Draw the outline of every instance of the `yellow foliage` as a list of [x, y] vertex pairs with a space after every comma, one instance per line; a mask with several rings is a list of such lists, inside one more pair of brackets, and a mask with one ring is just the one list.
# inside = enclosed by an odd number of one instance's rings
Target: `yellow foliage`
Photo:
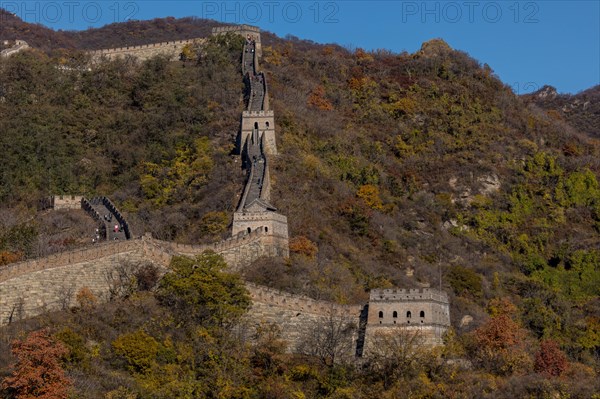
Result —
[[119, 336], [112, 344], [115, 353], [123, 357], [127, 360], [130, 370], [144, 373], [149, 371], [156, 363], [156, 358], [159, 352], [160, 344], [151, 336], [141, 330]]
[[371, 62], [374, 60], [373, 56], [362, 49], [361, 48], [357, 48], [354, 55], [355, 55], [358, 61], [365, 62]]
[[109, 392], [105, 395], [105, 399], [137, 399], [138, 395], [135, 393], [130, 391], [126, 388], [121, 386], [117, 389]]
[[505, 298], [492, 298], [488, 304], [487, 309], [488, 313], [493, 317], [501, 315], [505, 315], [510, 316], [516, 314], [517, 308], [508, 298], [504, 297]]
[[197, 54], [195, 49], [193, 45], [189, 44], [186, 44], [182, 49], [181, 56], [182, 60], [186, 61], [189, 60], [194, 60], [197, 58]]
[[307, 238], [303, 236], [296, 236], [291, 239], [289, 243], [289, 248], [291, 252], [299, 254], [306, 256], [310, 258], [314, 258], [318, 252], [318, 248], [316, 244]]
[[414, 114], [417, 110], [417, 106], [416, 102], [412, 99], [407, 97], [402, 98], [398, 99], [390, 98], [391, 102], [386, 104], [382, 104], [383, 109], [388, 113], [395, 118], [399, 118], [403, 115], [410, 115]]
[[143, 171], [140, 176], [140, 184], [145, 197], [155, 205], [160, 206], [164, 205], [175, 199], [177, 192], [191, 194], [194, 190], [208, 182], [208, 177], [213, 168], [212, 151], [208, 138], [203, 137], [195, 140], [193, 146], [182, 146], [177, 149], [175, 158], [169, 161], [165, 161], [160, 165], [149, 162], [142, 163]]
[[282, 62], [282, 55], [278, 51], [274, 49], [270, 46], [267, 46], [263, 48], [263, 58], [265, 63], [277, 66], [280, 66]]
[[98, 301], [97, 297], [93, 293], [88, 287], [82, 287], [76, 295], [76, 300], [80, 307], [84, 310], [91, 310], [97, 305]]
[[360, 187], [357, 192], [357, 197], [363, 200], [366, 205], [372, 209], [377, 210], [383, 210], [383, 205], [380, 196], [379, 188], [374, 185], [367, 184]]
[[229, 218], [227, 212], [218, 212], [209, 212], [204, 215], [201, 220], [201, 229], [204, 234], [211, 235], [216, 235], [221, 233], [227, 229]]

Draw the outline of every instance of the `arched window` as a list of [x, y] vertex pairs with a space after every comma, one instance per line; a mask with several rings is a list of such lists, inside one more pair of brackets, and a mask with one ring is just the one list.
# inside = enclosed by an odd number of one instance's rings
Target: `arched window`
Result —
[[410, 311], [407, 311], [406, 317], [409, 318], [411, 318], [412, 315]]
[[257, 129], [258, 129], [258, 122], [255, 122], [254, 124], [254, 128]]
[[379, 315], [378, 313], [379, 317], [379, 318], [383, 318], [383, 311], [379, 311]]
[[249, 226], [247, 229], [248, 234], [249, 233], [251, 233], [251, 229]]
[[397, 311], [394, 311], [393, 314], [393, 318], [397, 318], [398, 316], [398, 315]]
[[268, 227], [265, 226], [265, 232], [268, 232]]
[[425, 312], [424, 311], [420, 311], [420, 317], [423, 318], [425, 317]]
[[269, 127], [269, 122], [266, 122], [266, 126], [268, 130]]

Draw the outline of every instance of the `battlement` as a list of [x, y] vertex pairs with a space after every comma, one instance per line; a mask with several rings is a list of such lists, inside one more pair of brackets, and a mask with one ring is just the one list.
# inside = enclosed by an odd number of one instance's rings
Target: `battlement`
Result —
[[448, 297], [446, 293], [437, 289], [431, 288], [418, 288], [414, 289], [373, 289], [370, 293], [370, 301], [387, 301], [392, 302], [417, 301], [432, 300], [440, 302], [449, 303]]
[[141, 240], [129, 240], [125, 241], [109, 242], [82, 249], [74, 250], [47, 256], [43, 258], [24, 261], [7, 265], [0, 268], [0, 283], [14, 278], [43, 270], [61, 267], [71, 264], [84, 262], [99, 259], [113, 255], [129, 252], [141, 247]]
[[204, 38], [194, 38], [192, 39], [188, 39], [171, 41], [154, 43], [147, 44], [141, 45], [128, 46], [113, 48], [94, 50], [89, 51], [89, 54], [96, 55], [100, 55], [109, 53], [124, 52], [130, 52], [140, 50], [150, 49], [162, 47], [176, 46], [180, 46], [194, 43], [200, 41], [207, 40]]
[[184, 47], [191, 44], [199, 44], [205, 42], [207, 38], [194, 38], [190, 39], [178, 40], [140, 45], [127, 46], [115, 48], [93, 50], [88, 52], [92, 57], [93, 59], [98, 60], [103, 58], [112, 59], [129, 55], [142, 60], [148, 59], [158, 55], [167, 55], [174, 61], [179, 59]]
[[362, 305], [341, 305], [330, 302], [316, 300], [302, 295], [298, 295], [247, 282], [245, 285], [249, 292], [253, 303], [258, 302], [298, 312], [305, 312], [325, 316], [332, 314], [332, 312], [337, 313], [351, 315], [357, 315], [361, 313]]
[[258, 118], [256, 117], [264, 118], [262, 117], [273, 118], [274, 116], [274, 111], [272, 110], [262, 110], [260, 111], [243, 111], [242, 113], [242, 117], [245, 118]]
[[229, 32], [251, 32], [259, 35], [261, 31], [259, 27], [243, 24], [239, 25], [226, 26], [216, 27], [212, 28], [212, 35], [216, 35], [223, 34]]
[[263, 237], [269, 235], [262, 227], [254, 230], [249, 233], [245, 232], [241, 232], [233, 237], [216, 243], [200, 245], [190, 244], [182, 244], [173, 242], [150, 239], [150, 242], [171, 252], [180, 254], [191, 255], [200, 254], [207, 250], [211, 250], [218, 253], [245, 245], [249, 243], [258, 241]]
[[68, 209], [82, 209], [82, 204], [83, 196], [79, 195], [55, 195], [50, 198], [50, 207], [55, 210]]

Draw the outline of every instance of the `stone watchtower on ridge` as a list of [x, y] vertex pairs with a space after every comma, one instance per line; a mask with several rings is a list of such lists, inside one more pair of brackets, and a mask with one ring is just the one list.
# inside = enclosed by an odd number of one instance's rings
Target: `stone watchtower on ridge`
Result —
[[370, 293], [365, 339], [365, 353], [367, 357], [371, 346], [376, 340], [373, 336], [380, 335], [397, 335], [400, 328], [408, 332], [418, 331], [424, 340], [424, 344], [431, 345], [441, 345], [443, 336], [450, 326], [449, 298], [445, 292], [432, 288], [422, 288], [420, 289], [373, 289]]

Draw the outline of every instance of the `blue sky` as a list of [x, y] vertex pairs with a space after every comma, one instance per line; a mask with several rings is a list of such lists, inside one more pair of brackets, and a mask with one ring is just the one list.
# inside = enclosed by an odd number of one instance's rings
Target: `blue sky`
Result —
[[236, 1], [79, 1], [75, 0], [13, 1], [0, 0], [0, 6], [16, 13], [26, 21], [40, 23], [56, 29], [78, 30], [131, 19], [139, 20], [170, 16], [178, 17], [195, 16], [233, 23], [247, 23], [275, 33], [280, 36], [291, 35], [321, 43], [335, 43], [352, 48], [376, 49], [381, 48], [397, 52], [418, 50], [422, 42], [439, 37], [447, 41], [452, 47], [466, 52], [481, 62], [490, 65], [501, 79], [520, 94], [536, 90], [546, 84], [554, 86], [562, 93], [575, 93], [600, 83], [600, 1], [395, 1], [290, 1], [280, 0]]

